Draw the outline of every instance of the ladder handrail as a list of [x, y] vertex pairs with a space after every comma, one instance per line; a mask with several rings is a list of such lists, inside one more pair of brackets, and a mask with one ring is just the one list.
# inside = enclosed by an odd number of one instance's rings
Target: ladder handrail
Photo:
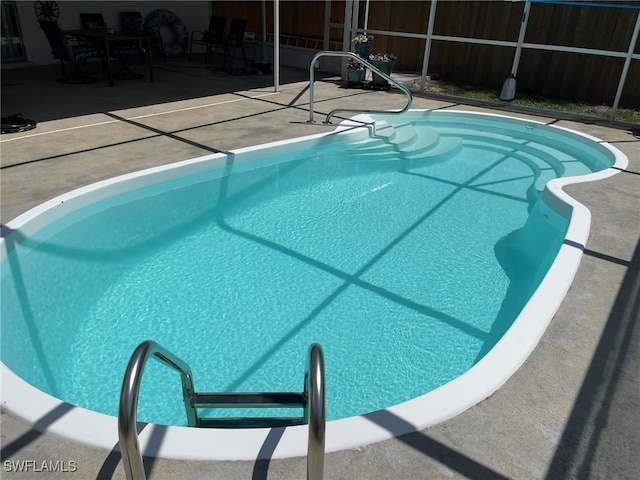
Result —
[[411, 108], [412, 102], [412, 94], [406, 87], [395, 80], [389, 75], [385, 73], [355, 53], [342, 51], [320, 51], [315, 55], [311, 61], [309, 70], [310, 84], [309, 119], [308, 123], [314, 123], [314, 74], [315, 64], [322, 56], [350, 57], [355, 59], [389, 82], [393, 83], [396, 86], [407, 96], [407, 105], [401, 110], [395, 111], [368, 109], [352, 109], [340, 108], [332, 110], [327, 116], [324, 123], [326, 124], [330, 123], [330, 118], [337, 112], [370, 113], [387, 113], [400, 114], [405, 112]]
[[[195, 391], [190, 367], [187, 363], [154, 341], [145, 341], [136, 348], [129, 361], [123, 380], [118, 411], [118, 428], [119, 442], [125, 473], [128, 480], [144, 480], [146, 476], [138, 441], [137, 424], [137, 413], [138, 395], [144, 368], [148, 358], [154, 358], [179, 372], [182, 380], [183, 396], [189, 426], [197, 426], [199, 422], [194, 402], [198, 395]], [[282, 406], [298, 397], [304, 400], [303, 423], [308, 424], [309, 431], [307, 457], [307, 480], [321, 480], [323, 475], [326, 421], [326, 402], [323, 353], [320, 345], [315, 343], [309, 347], [307, 366], [304, 381], [304, 392], [300, 393], [277, 392], [270, 394], [275, 397], [271, 406]], [[225, 399], [234, 397], [243, 403], [234, 406], [253, 406], [255, 401], [264, 405], [266, 399], [270, 404], [269, 393], [213, 394], [202, 395]]]
[[322, 349], [319, 344], [312, 344], [309, 349], [307, 373], [305, 377], [305, 392], [308, 396], [307, 409], [305, 409], [305, 419], [309, 425], [308, 436], [307, 473], [307, 480], [322, 480], [323, 473], [325, 445], [326, 415], [326, 398], [324, 378], [324, 361]]
[[191, 403], [191, 399], [195, 393], [192, 377], [191, 370], [187, 363], [154, 341], [145, 341], [136, 348], [130, 359], [123, 379], [118, 412], [118, 425], [119, 443], [126, 475], [129, 480], [146, 479], [141, 452], [139, 447], [137, 429], [137, 411], [138, 397], [144, 366], [149, 358], [154, 358], [179, 372], [182, 380], [183, 397], [189, 426], [195, 425], [197, 421], [197, 413]]

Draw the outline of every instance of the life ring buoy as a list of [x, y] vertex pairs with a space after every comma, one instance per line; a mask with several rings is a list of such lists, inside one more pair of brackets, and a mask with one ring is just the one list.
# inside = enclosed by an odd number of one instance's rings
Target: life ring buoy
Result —
[[[145, 23], [145, 29], [156, 32], [157, 46], [167, 57], [175, 57], [183, 55], [188, 51], [188, 33], [186, 27], [180, 18], [170, 11], [162, 9], [158, 9], [151, 12], [147, 17]], [[165, 26], [172, 34], [170, 41], [163, 41], [159, 30]]]

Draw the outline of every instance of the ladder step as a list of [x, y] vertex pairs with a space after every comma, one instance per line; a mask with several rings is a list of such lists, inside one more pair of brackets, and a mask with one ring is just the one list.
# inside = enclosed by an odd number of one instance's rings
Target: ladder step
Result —
[[239, 418], [200, 418], [197, 426], [201, 428], [268, 428], [283, 427], [299, 425], [304, 425], [305, 423], [302, 417], [243, 417]]
[[222, 408], [253, 407], [276, 408], [293, 408], [298, 407], [303, 408], [306, 404], [306, 400], [303, 393], [282, 392], [261, 392], [239, 393], [228, 392], [218, 393], [208, 393], [204, 392], [195, 394], [193, 405], [196, 408]]

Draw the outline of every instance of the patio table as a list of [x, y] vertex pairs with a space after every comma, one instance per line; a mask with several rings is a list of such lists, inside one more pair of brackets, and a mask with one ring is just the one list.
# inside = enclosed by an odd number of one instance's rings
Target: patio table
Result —
[[121, 32], [116, 32], [112, 33], [105, 31], [86, 29], [78, 29], [74, 30], [64, 30], [64, 34], [72, 37], [81, 38], [89, 42], [100, 44], [105, 53], [106, 60], [107, 75], [110, 87], [114, 86], [112, 69], [111, 64], [110, 48], [109, 44], [112, 42], [137, 40], [138, 41], [142, 40], [146, 42], [146, 53], [150, 82], [154, 83], [152, 60], [151, 44], [150, 37], [144, 33], [136, 34]]

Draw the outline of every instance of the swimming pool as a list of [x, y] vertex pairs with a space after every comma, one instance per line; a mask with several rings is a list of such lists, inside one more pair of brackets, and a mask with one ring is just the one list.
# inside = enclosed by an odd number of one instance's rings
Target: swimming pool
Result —
[[[418, 141], [413, 139], [411, 128], [403, 126], [407, 117], [386, 120], [396, 124], [391, 139], [360, 143], [368, 134], [365, 129], [343, 126], [341, 135], [307, 138], [289, 145], [279, 144], [236, 152], [229, 156], [212, 156], [184, 163], [174, 169], [160, 169], [126, 177], [123, 182], [104, 184], [84, 189], [85, 195], [70, 194], [41, 208], [51, 215], [47, 218], [34, 215], [27, 221], [22, 217], [8, 225], [32, 240], [21, 241], [9, 236], [6, 241], [19, 241], [24, 253], [40, 241], [43, 255], [87, 261], [86, 272], [78, 278], [69, 275], [62, 263], [53, 265], [48, 280], [39, 261], [37, 275], [29, 274], [27, 265], [29, 257], [36, 258], [39, 252], [34, 250], [23, 256], [15, 255], [5, 266], [18, 267], [22, 278], [29, 285], [28, 310], [23, 302], [13, 302], [19, 310], [37, 316], [40, 309], [31, 292], [41, 289], [49, 293], [52, 282], [61, 284], [73, 293], [59, 304], [60, 314], [47, 299], [47, 314], [66, 315], [66, 310], [90, 311], [90, 321], [81, 325], [63, 322], [40, 350], [52, 356], [69, 356], [65, 377], [60, 380], [46, 378], [58, 373], [56, 368], [39, 372], [41, 387], [74, 383], [81, 371], [74, 363], [86, 360], [87, 345], [69, 347], [62, 340], [77, 337], [75, 330], [93, 329], [91, 336], [111, 337], [110, 330], [101, 330], [123, 311], [141, 311], [153, 318], [160, 318], [178, 289], [176, 281], [170, 282], [151, 295], [147, 292], [136, 297], [137, 284], [115, 282], [122, 277], [133, 279], [156, 278], [158, 266], [180, 272], [180, 278], [187, 278], [198, 264], [218, 266], [219, 273], [200, 285], [196, 292], [211, 298], [210, 292], [228, 276], [241, 277], [242, 281], [229, 291], [215, 293], [224, 298], [237, 294], [240, 305], [246, 303], [254, 292], [277, 290], [286, 294], [272, 305], [262, 302], [254, 309], [272, 320], [267, 330], [252, 332], [261, 340], [272, 330], [278, 339], [287, 338], [292, 326], [281, 326], [280, 310], [297, 319], [296, 326], [311, 317], [313, 324], [337, 320], [328, 331], [339, 336], [340, 329], [356, 324], [370, 329], [363, 339], [372, 341], [360, 356], [347, 357], [368, 375], [367, 352], [379, 352], [385, 341], [392, 338], [402, 345], [420, 342], [440, 324], [477, 340], [471, 348], [472, 361], [442, 376], [431, 397], [438, 398], [442, 393], [464, 383], [464, 379], [500, 354], [502, 341], [485, 356], [500, 335], [487, 335], [505, 329], [501, 322], [491, 322], [506, 311], [520, 310], [524, 303], [506, 302], [503, 309], [502, 297], [491, 303], [456, 281], [463, 273], [450, 267], [443, 272], [432, 269], [441, 263], [432, 259], [419, 264], [421, 268], [407, 276], [401, 259], [433, 256], [426, 247], [439, 242], [451, 245], [445, 257], [462, 251], [465, 260], [457, 267], [485, 273], [496, 269], [501, 275], [495, 291], [504, 295], [510, 285], [512, 298], [525, 298], [514, 294], [515, 289], [530, 295], [545, 272], [534, 271], [521, 278], [513, 255], [500, 253], [515, 249], [538, 255], [523, 260], [550, 265], [553, 255], [545, 260], [546, 249], [537, 252], [531, 248], [539, 244], [540, 235], [548, 239], [544, 245], [557, 245], [584, 244], [585, 226], [573, 220], [568, 229], [562, 217], [569, 218], [568, 210], [580, 208], [570, 202], [564, 207], [553, 198], [555, 193], [562, 197], [558, 181], [543, 192], [544, 202], [537, 201], [544, 185], [558, 174], [585, 175], [582, 179], [593, 179], [592, 170], [604, 170], [597, 177], [613, 173], [607, 167], [624, 161], [614, 150], [568, 132], [556, 138], [555, 143], [578, 139], [563, 159], [549, 144], [547, 127], [534, 123], [466, 114], [436, 115], [413, 111], [414, 130], [421, 129], [420, 123], [429, 123]], [[132, 261], [138, 250], [157, 250], [181, 237], [191, 241], [202, 228], [202, 217], [214, 217], [217, 231], [203, 238], [216, 246], [213, 259], [201, 258], [194, 264], [183, 242], [179, 252], [150, 261]], [[430, 386], [418, 385], [418, 392], [408, 392], [400, 402], [369, 406], [364, 411], [345, 415], [370, 412], [401, 403], [386, 410], [400, 413], [414, 427], [424, 426], [424, 411], [411, 420], [411, 406]], [[265, 273], [253, 274], [235, 270], [239, 265], [253, 263], [265, 253], [288, 258], [289, 264], [265, 280]], [[98, 270], [106, 285], [81, 296], [73, 294], [88, 285], [97, 258], [112, 254], [118, 250], [116, 262], [127, 266], [113, 271]], [[456, 409], [463, 409], [491, 393], [505, 377], [494, 371], [475, 389], [467, 389]], [[374, 426], [359, 434], [373, 433], [365, 441], [348, 436], [335, 439], [334, 447], [328, 437], [328, 450], [349, 442], [368, 442], [390, 434]], [[201, 332], [196, 324], [183, 329], [175, 325], [176, 312], [162, 324], [170, 338], [185, 330], [189, 341]], [[476, 326], [459, 321], [469, 316], [456, 300], [459, 296], [476, 301], [470, 310], [482, 317]], [[87, 245], [75, 243], [77, 224], [82, 223], [98, 234]], [[336, 242], [322, 252], [301, 233], [311, 229], [327, 241]], [[407, 381], [401, 375], [415, 365], [417, 359], [409, 357], [396, 371], [389, 369], [403, 383], [418, 383], [416, 374]], [[470, 230], [478, 233], [484, 224], [497, 225], [502, 229], [484, 240], [464, 233]], [[128, 223], [122, 220], [130, 205], [126, 202], [138, 202], [136, 210], [144, 209], [145, 215]], [[3, 342], [3, 361], [10, 356], [11, 350], [25, 352], [30, 346]], [[236, 306], [222, 307], [216, 303], [214, 311], [235, 322], [239, 321], [232, 314]], [[299, 389], [301, 369], [294, 366], [289, 368], [297, 373], [282, 376], [293, 381], [292, 390]], [[420, 331], [419, 322], [426, 316], [437, 316], [438, 323]], [[110, 355], [103, 355], [88, 364], [111, 368]], [[506, 201], [515, 204], [513, 216], [504, 207], [498, 216], [491, 210]], [[210, 355], [221, 354], [215, 341], [223, 332], [213, 329]], [[342, 371], [347, 361], [339, 361], [333, 370], [348, 378], [354, 378], [350, 370]], [[446, 419], [453, 408], [447, 400], [447, 409], [434, 408], [435, 415]], [[439, 216], [444, 220], [456, 219], [442, 228], [433, 228], [432, 220]], [[527, 243], [520, 233], [522, 229], [536, 233], [536, 241]], [[455, 141], [462, 124], [466, 125], [465, 146]], [[164, 198], [157, 194], [157, 182], [174, 194]], [[199, 367], [192, 365], [198, 390], [202, 382]], [[227, 245], [225, 235], [243, 239], [239, 245]], [[452, 173], [443, 174], [455, 157], [460, 162]], [[288, 277], [308, 279], [301, 285], [286, 283]], [[301, 159], [287, 151], [311, 149]], [[182, 435], [180, 428], [166, 429], [166, 436]], [[24, 377], [29, 367], [9, 365]], [[335, 358], [326, 348], [327, 374], [331, 374], [330, 358]], [[337, 427], [359, 419], [349, 418], [332, 422]], [[490, 165], [510, 163], [505, 173]], [[140, 307], [140, 299], [153, 298], [161, 299]], [[238, 458], [242, 449], [234, 450], [223, 458]], [[479, 198], [488, 204], [486, 211], [476, 208]], [[309, 332], [309, 337], [301, 343], [306, 347], [318, 332]], [[283, 355], [302, 363], [305, 355]], [[490, 157], [480, 159], [477, 152], [491, 150]], [[390, 325], [386, 318], [401, 318], [404, 322]], [[148, 225], [159, 226], [159, 232], [149, 235]], [[33, 342], [38, 335], [14, 335]], [[331, 152], [338, 144], [341, 156], [332, 158]], [[265, 207], [276, 208], [277, 215], [268, 216]], [[482, 138], [489, 138], [494, 148], [483, 146]], [[543, 311], [555, 305], [547, 296]], [[376, 133], [381, 137], [390, 134], [379, 126]], [[133, 338], [131, 347], [125, 349], [129, 355], [139, 339]], [[295, 435], [296, 429], [288, 429], [283, 439]], [[488, 262], [487, 258], [500, 256], [503, 262]], [[432, 279], [427, 289], [420, 279], [425, 277]], [[52, 213], [62, 221], [50, 225]], [[195, 297], [192, 289], [178, 296]], [[121, 327], [139, 322], [135, 318], [126, 321]], [[366, 296], [353, 295], [352, 290], [363, 290]], [[189, 360], [182, 349], [169, 347]], [[124, 193], [125, 197], [111, 198], [116, 191]], [[275, 261], [262, 259], [261, 264], [275, 265]], [[234, 181], [228, 181], [228, 170], [233, 170]], [[428, 190], [413, 185], [428, 182]], [[234, 338], [241, 329], [234, 328], [229, 338]], [[590, 158], [586, 163], [576, 161], [575, 157]], [[205, 433], [191, 431], [190, 436], [195, 438]], [[283, 364], [275, 352], [274, 365]], [[86, 377], [99, 376], [99, 371], [89, 372]], [[290, 220], [294, 210], [299, 224]], [[478, 341], [480, 333], [492, 338]], [[211, 207], [212, 199], [224, 208]], [[264, 186], [270, 182], [276, 185], [275, 190]], [[341, 143], [344, 136], [349, 138], [349, 145]], [[241, 434], [225, 432], [226, 438]], [[148, 192], [154, 192], [153, 201], [147, 198]], [[346, 235], [352, 231], [359, 232], [355, 237]], [[186, 202], [188, 196], [200, 201]], [[240, 383], [234, 378], [243, 389], [251, 385]], [[211, 164], [217, 164], [220, 168], [211, 170]], [[514, 191], [509, 184], [520, 184]], [[478, 357], [483, 359], [470, 369]], [[110, 215], [97, 217], [99, 211]], [[262, 160], [248, 161], [259, 155]], [[381, 334], [374, 343], [373, 334]], [[253, 437], [265, 436], [255, 431]], [[189, 195], [182, 193], [188, 185]], [[467, 221], [476, 221], [471, 228]], [[450, 342], [457, 345], [459, 337]], [[300, 263], [302, 270], [293, 269]], [[233, 387], [232, 380], [224, 384]], [[72, 403], [82, 404], [82, 398]]]

